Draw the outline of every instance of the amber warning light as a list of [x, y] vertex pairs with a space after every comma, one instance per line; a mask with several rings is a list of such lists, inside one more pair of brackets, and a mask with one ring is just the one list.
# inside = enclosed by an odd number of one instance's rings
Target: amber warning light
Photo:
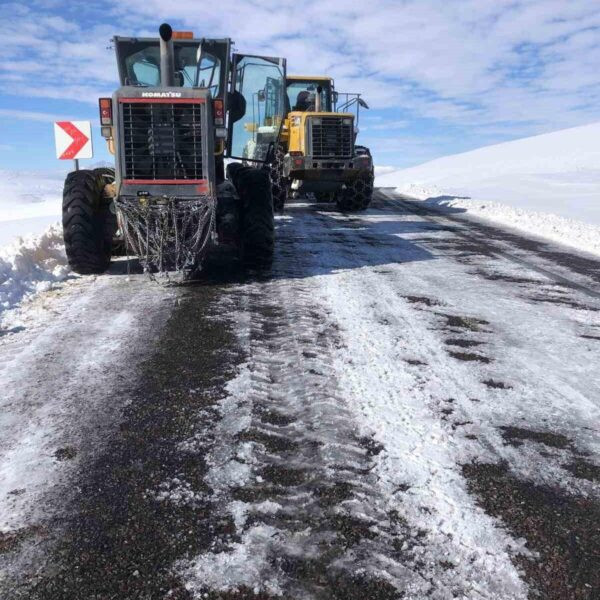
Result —
[[172, 36], [173, 39], [193, 39], [194, 35], [193, 32], [189, 31], [173, 31]]

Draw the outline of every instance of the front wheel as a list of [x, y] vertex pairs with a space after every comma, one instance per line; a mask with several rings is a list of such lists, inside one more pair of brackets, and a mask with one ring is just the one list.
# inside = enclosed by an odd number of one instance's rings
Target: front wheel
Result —
[[337, 197], [337, 205], [338, 209], [344, 212], [354, 212], [366, 209], [370, 204], [372, 200], [374, 184], [374, 176], [372, 172], [368, 172], [361, 174], [352, 181], [347, 183], [345, 188]]
[[116, 229], [115, 215], [111, 210], [110, 201], [103, 196], [105, 181], [104, 175], [90, 170], [79, 170], [68, 174], [64, 185], [62, 214], [65, 249], [69, 265], [73, 271], [79, 274], [99, 274], [105, 272], [110, 264], [112, 239]]

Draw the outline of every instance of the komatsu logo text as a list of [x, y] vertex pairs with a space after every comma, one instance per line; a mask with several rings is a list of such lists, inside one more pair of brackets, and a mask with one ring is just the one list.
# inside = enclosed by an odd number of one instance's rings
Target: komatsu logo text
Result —
[[141, 97], [158, 98], [178, 98], [182, 96], [182, 93], [178, 92], [142, 92]]

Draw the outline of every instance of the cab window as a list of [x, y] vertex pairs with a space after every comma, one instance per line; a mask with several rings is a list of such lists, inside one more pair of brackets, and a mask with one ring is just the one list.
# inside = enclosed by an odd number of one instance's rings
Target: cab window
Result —
[[287, 93], [290, 109], [293, 111], [301, 111], [303, 112], [315, 110], [315, 99], [319, 85], [322, 87], [321, 96], [321, 106], [323, 111], [327, 112], [331, 112], [331, 90], [329, 81], [315, 81], [307, 80], [305, 81], [293, 80], [288, 82], [287, 87]]
[[[212, 97], [220, 96], [221, 72], [221, 62], [219, 58], [203, 52], [199, 65], [198, 60], [201, 54], [200, 49], [200, 44], [175, 44], [175, 85], [183, 87], [204, 87], [209, 89]], [[123, 65], [124, 77], [123, 84], [138, 86], [160, 86], [160, 50], [158, 42], [143, 43], [139, 42], [121, 42], [118, 54]]]
[[125, 65], [127, 76], [125, 83], [129, 85], [156, 86], [160, 84], [160, 56], [158, 47], [147, 47], [130, 55], [125, 57]]
[[204, 53], [201, 59], [200, 64], [197, 70], [194, 67], [194, 73], [197, 78], [196, 87], [208, 88], [213, 98], [217, 97], [219, 94], [219, 87], [221, 68], [221, 62], [217, 57]]

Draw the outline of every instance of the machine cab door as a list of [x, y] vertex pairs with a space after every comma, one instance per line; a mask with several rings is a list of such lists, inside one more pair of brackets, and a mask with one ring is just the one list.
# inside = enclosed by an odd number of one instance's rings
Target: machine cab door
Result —
[[283, 121], [286, 113], [285, 100], [286, 60], [281, 58], [233, 54], [232, 88], [229, 105], [228, 142], [227, 153], [229, 157], [250, 162], [263, 163], [267, 161], [270, 155], [269, 151], [278, 141]]

